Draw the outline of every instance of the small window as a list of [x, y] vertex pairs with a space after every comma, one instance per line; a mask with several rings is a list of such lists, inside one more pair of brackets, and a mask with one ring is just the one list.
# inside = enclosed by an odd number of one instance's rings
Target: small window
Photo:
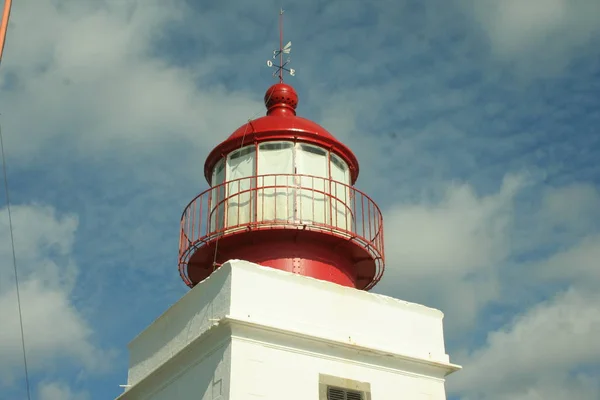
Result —
[[327, 375], [323, 374], [319, 374], [319, 400], [371, 400], [371, 388], [370, 383], [353, 380], [345, 378]]
[[293, 146], [291, 142], [277, 142], [273, 143], [264, 143], [259, 145], [259, 149], [262, 150], [268, 150], [266, 151], [273, 150], [281, 150], [290, 148]]
[[329, 386], [327, 389], [327, 400], [364, 400], [363, 392], [351, 390], [335, 387]]
[[317, 147], [304, 144], [301, 144], [301, 148], [303, 151], [319, 155], [325, 156], [327, 153], [324, 149]]
[[217, 164], [217, 165], [215, 169], [215, 174], [219, 174], [224, 168], [225, 167], [225, 163], [224, 159], [221, 159]]
[[339, 157], [332, 153], [331, 156], [331, 162], [341, 170], [344, 171], [346, 171], [347, 167], [344, 161], [342, 161]]
[[238, 150], [230, 154], [229, 159], [233, 160], [246, 155], [254, 152], [256, 147], [252, 146], [248, 146], [240, 150]]

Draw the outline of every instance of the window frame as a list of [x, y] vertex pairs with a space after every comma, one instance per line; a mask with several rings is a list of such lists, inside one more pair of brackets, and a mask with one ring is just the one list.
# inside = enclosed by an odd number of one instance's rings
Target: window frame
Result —
[[371, 387], [369, 382], [362, 382], [330, 375], [319, 374], [319, 400], [328, 400], [328, 392], [329, 388], [333, 388], [343, 390], [357, 392], [362, 392], [362, 400], [371, 400]]

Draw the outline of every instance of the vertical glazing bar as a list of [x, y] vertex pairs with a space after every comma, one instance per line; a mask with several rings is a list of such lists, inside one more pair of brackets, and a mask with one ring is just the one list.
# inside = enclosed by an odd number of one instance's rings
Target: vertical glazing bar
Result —
[[193, 209], [195, 208], [195, 204], [197, 200], [196, 198], [192, 203], [191, 203], [186, 215], [188, 222], [188, 224], [187, 228], [188, 238], [191, 242], [195, 242], [194, 233], [194, 226]]
[[295, 190], [292, 186], [294, 183], [294, 177], [288, 174], [286, 177], [286, 184], [285, 188], [286, 196], [286, 208], [285, 221], [289, 221], [296, 218], [295, 213]]
[[[339, 206], [338, 195], [337, 191], [338, 187], [337, 181], [334, 185], [335, 189], [334, 192], [335, 192], [331, 199], [332, 205], [334, 200], [335, 202], [335, 209], [332, 206], [331, 210], [332, 214], [335, 210], [335, 228], [339, 228], [338, 214], [339, 214], [338, 210]], [[331, 191], [331, 181], [330, 183], [330, 193]]]
[[324, 205], [323, 203], [324, 213], [323, 224], [331, 227], [333, 222], [332, 220], [331, 199], [331, 192], [328, 188], [328, 179], [324, 178], [319, 178], [323, 181], [321, 186], [323, 191]]
[[205, 235], [203, 233], [202, 230], [202, 223], [204, 219], [204, 215], [205, 211], [203, 206], [202, 197], [202, 196], [196, 199], [196, 200], [199, 204], [199, 210], [198, 229], [198, 236], [199, 238]]
[[188, 225], [188, 239], [193, 242], [195, 241], [194, 234], [193, 235], [194, 230], [193, 227], [194, 225], [193, 212], [192, 210], [196, 203], [192, 203], [187, 213]]
[[[365, 235], [365, 218], [364, 201], [364, 197], [361, 192], [360, 194], [361, 200], [361, 209], [362, 221], [362, 225], [361, 230], [362, 228], [362, 234], [359, 235], [362, 237], [366, 236]], [[359, 193], [354, 193], [357, 194]]]
[[317, 222], [315, 216], [315, 177], [313, 176], [311, 177], [312, 193], [311, 207], [312, 219], [313, 223], [316, 222]]
[[214, 214], [213, 213], [214, 211], [212, 205], [212, 196], [213, 190], [208, 191], [207, 202], [207, 207], [209, 211], [209, 216], [206, 221], [207, 235], [211, 233], [210, 225]]
[[[330, 149], [327, 153], [327, 169], [328, 167], [327, 183], [329, 187], [328, 190], [328, 199], [326, 196], [326, 201], [330, 202], [329, 207], [330, 212], [329, 219], [329, 224], [331, 227], [333, 219], [332, 214], [334, 209], [333, 205], [332, 190], [332, 182], [333, 178], [331, 172], [331, 151]], [[337, 202], [336, 204], [336, 209], [337, 207]], [[337, 221], [336, 223], [336, 228], [337, 226]], [[326, 184], [324, 184], [325, 188]]]
[[195, 223], [195, 228], [193, 229], [197, 230], [196, 236], [199, 238], [203, 236], [202, 229], [202, 223], [203, 219], [202, 212], [203, 209], [202, 204], [202, 198], [200, 197], [195, 200], [195, 206], [197, 214], [198, 214]]
[[[243, 207], [241, 213], [244, 219], [243, 220], [242, 224], [246, 225], [249, 221], [250, 215], [249, 211], [250, 204], [250, 200], [248, 205]], [[245, 200], [247, 195], [250, 199], [251, 194], [252, 196], [251, 190], [252, 182], [252, 178], [251, 176], [243, 179], [248, 182], [249, 188], [245, 188], [243, 191], [245, 192], [243, 196], [244, 203], [245, 205]], [[240, 199], [240, 203], [241, 201], [243, 199]], [[248, 220], [245, 219], [248, 218]]]
[[297, 204], [297, 209], [299, 212], [299, 219], [301, 223], [304, 221], [305, 215], [304, 217], [303, 202], [304, 188], [303, 176], [300, 176], [297, 181], [300, 189], [297, 197], [298, 205]]
[[220, 194], [221, 188], [219, 184], [216, 189], [217, 190], [212, 193], [211, 194], [211, 199], [212, 203], [213, 215], [215, 215], [215, 224], [213, 229], [211, 230], [214, 232], [218, 230], [221, 225], [221, 211], [222, 207], [219, 201]]
[[[228, 211], [228, 205], [226, 199], [229, 194], [232, 183], [228, 182], [229, 181], [224, 181], [219, 187], [220, 190], [223, 185], [224, 191], [219, 190], [217, 193], [217, 203], [216, 201], [218, 211], [219, 223], [217, 227], [216, 231], [224, 230], [227, 225], [228, 221], [227, 215]], [[221, 225], [220, 221], [221, 218], [223, 220]], [[222, 212], [222, 216], [220, 215]]]
[[302, 197], [301, 199], [302, 193], [302, 177], [295, 176], [296, 178], [293, 183], [294, 183], [295, 192], [294, 201], [294, 217], [296, 221], [302, 221]]
[[[215, 211], [218, 213], [218, 210], [215, 210], [215, 205], [214, 198], [214, 191], [211, 190], [209, 193], [209, 200], [208, 198], [209, 206], [210, 211], [211, 209], [211, 214], [215, 216], [215, 230], [217, 227], [219, 222], [218, 221], [218, 215], [215, 214]], [[207, 232], [211, 233], [212, 229], [210, 229], [210, 220], [211, 219], [207, 220]], [[217, 190], [219, 190], [219, 186], [217, 186]]]
[[216, 187], [217, 192], [213, 191], [212, 190], [210, 194], [211, 212], [214, 217], [215, 225], [208, 231], [212, 234], [213, 232], [217, 230], [220, 223], [219, 218], [219, 206], [218, 201], [214, 200], [218, 198], [218, 194], [219, 186]]
[[372, 204], [370, 200], [368, 203], [368, 212], [369, 230], [369, 235], [367, 238], [367, 239], [369, 242], [370, 243], [373, 238], [372, 234], [372, 230], [371, 211]]
[[199, 239], [202, 235], [201, 225], [202, 219], [202, 215], [201, 211], [202, 207], [202, 203], [200, 199], [196, 199], [194, 208], [195, 210], [194, 224], [195, 236]]
[[265, 204], [266, 200], [265, 189], [265, 181], [264, 183], [265, 176], [262, 176], [262, 187], [261, 208], [261, 222], [265, 221], [266, 220], [265, 213]]
[[[312, 218], [313, 222], [320, 223], [326, 225], [328, 221], [327, 222], [326, 215], [326, 197], [324, 193], [318, 193], [321, 192], [325, 192], [325, 187], [324, 189], [325, 182], [323, 182], [323, 188], [320, 184], [318, 189], [313, 189], [313, 198], [317, 198], [320, 200], [322, 196], [324, 199], [322, 208], [322, 212], [323, 217], [322, 218], [320, 217], [317, 219], [314, 212]], [[315, 205], [315, 200], [313, 200], [313, 210]], [[313, 178], [313, 183], [314, 181], [314, 176]], [[314, 188], [314, 183], [313, 186]]]
[[192, 224], [192, 228], [191, 237], [192, 241], [195, 241], [195, 227], [196, 223], [195, 219], [196, 209], [196, 200], [194, 200], [194, 202], [192, 204], [192, 219], [191, 217]]
[[[217, 212], [217, 224], [214, 231], [218, 232], [226, 226], [226, 203], [221, 199], [224, 195], [221, 190], [221, 185], [226, 185], [227, 192], [229, 188], [229, 183], [225, 182], [219, 185], [219, 189], [216, 193], [216, 201], [215, 201]], [[222, 223], [220, 222], [222, 218]]]
[[353, 213], [353, 218], [354, 218], [356, 222], [353, 225], [353, 229], [351, 230], [353, 233], [357, 233], [355, 232], [358, 228], [357, 229], [358, 223], [358, 217], [356, 201], [356, 192], [355, 192], [353, 187], [350, 189], [352, 190], [351, 195], [352, 193]]
[[194, 201], [190, 206], [187, 211], [186, 215], [187, 223], [187, 229], [188, 239], [192, 242], [194, 242], [193, 233], [193, 225], [192, 208], [193, 210], [195, 199]]
[[332, 222], [331, 199], [331, 192], [328, 188], [328, 179], [320, 177], [319, 179], [323, 182], [319, 186], [323, 192], [322, 197], [323, 195], [323, 210], [324, 214], [321, 222], [325, 225], [332, 226]]
[[254, 172], [255, 176], [254, 183], [255, 181], [254, 201], [254, 206], [253, 204], [252, 211], [253, 216], [252, 218], [252, 222], [256, 222], [258, 218], [258, 200], [259, 196], [258, 189], [258, 165], [259, 147], [258, 142], [255, 142], [255, 155], [254, 153], [255, 161], [255, 168]]
[[193, 234], [193, 224], [194, 222], [192, 216], [192, 209], [194, 208], [195, 204], [195, 199], [190, 205], [187, 211], [186, 212], [187, 231], [188, 239], [193, 242], [194, 241]]
[[303, 176], [300, 176], [296, 181], [299, 188], [300, 188], [297, 197], [297, 212], [299, 216], [299, 220], [302, 224], [304, 221], [306, 217], [303, 208], [305, 200], [303, 200], [303, 196], [307, 196], [310, 194], [307, 194], [305, 189], [304, 188], [309, 186], [310, 185], [306, 185], [303, 179]]
[[243, 196], [241, 192], [241, 186], [242, 179], [238, 179], [237, 183], [238, 188], [237, 193], [237, 206], [236, 215], [237, 213], [236, 225], [239, 226], [241, 225], [240, 214], [240, 212], [242, 201]]
[[[331, 226], [331, 220], [327, 216], [327, 209], [328, 199], [327, 190], [326, 186], [327, 184], [324, 178], [318, 176], [317, 180], [318, 179], [322, 181], [319, 186], [318, 190], [323, 192], [319, 194], [319, 200], [322, 196], [323, 200], [322, 213], [323, 211], [322, 217], [319, 217], [317, 222], [323, 225], [327, 225]], [[313, 219], [317, 219], [314, 217], [313, 215]]]
[[[217, 224], [217, 231], [223, 230], [224, 231], [227, 225], [228, 221], [227, 215], [228, 213], [228, 205], [226, 199], [229, 195], [230, 187], [229, 178], [229, 173], [228, 156], [223, 156], [224, 162], [225, 175], [223, 181], [219, 186], [219, 189], [217, 193], [217, 197], [218, 199], [217, 204], [220, 209], [222, 207], [223, 216], [222, 217], [223, 221], [221, 229], [219, 229]], [[220, 221], [217, 223], [220, 224]]]

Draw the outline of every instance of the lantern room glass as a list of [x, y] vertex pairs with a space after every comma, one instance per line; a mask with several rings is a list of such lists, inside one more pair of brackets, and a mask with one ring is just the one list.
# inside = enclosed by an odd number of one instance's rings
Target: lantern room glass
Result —
[[211, 186], [214, 188], [211, 192], [210, 204], [211, 202], [210, 228], [212, 232], [224, 229], [225, 213], [225, 205], [226, 189], [223, 183], [225, 182], [226, 174], [226, 164], [225, 159], [220, 159], [213, 170]]
[[256, 186], [255, 180], [256, 172], [255, 168], [256, 164], [255, 160], [256, 152], [255, 146], [251, 145], [242, 148], [229, 154], [227, 158], [227, 167], [226, 171], [227, 183], [227, 199], [226, 226], [229, 227], [249, 223], [253, 221], [253, 191]]
[[292, 221], [294, 212], [294, 188], [290, 186], [290, 175], [294, 175], [294, 159], [293, 142], [270, 142], [260, 144], [258, 148], [258, 197], [257, 221]]
[[275, 222], [331, 225], [343, 230], [350, 230], [352, 218], [350, 191], [350, 171], [345, 161], [335, 154], [323, 148], [305, 143], [295, 143], [288, 140], [248, 145], [231, 153], [216, 164], [213, 172], [211, 184], [216, 188], [212, 191], [210, 229], [215, 231], [256, 222]]

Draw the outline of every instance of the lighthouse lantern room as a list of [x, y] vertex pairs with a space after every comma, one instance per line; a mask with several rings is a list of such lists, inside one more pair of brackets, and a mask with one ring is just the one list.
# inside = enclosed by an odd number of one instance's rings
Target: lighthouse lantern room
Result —
[[182, 278], [188, 286], [192, 287], [210, 275], [217, 266], [230, 259], [244, 259], [266, 266], [317, 278], [360, 289], [370, 289], [382, 276], [384, 264], [382, 215], [376, 204], [366, 195], [353, 186], [358, 176], [359, 167], [357, 159], [350, 149], [331, 135], [327, 130], [312, 121], [297, 116], [298, 95], [292, 86], [281, 82], [270, 87], [265, 94], [266, 116], [250, 121], [239, 128], [208, 155], [204, 170], [210, 188], [193, 199], [184, 210], [181, 225], [179, 268]]
[[318, 124], [296, 115], [298, 96], [293, 87], [283, 82], [283, 72], [295, 73], [282, 58], [291, 51], [291, 43], [283, 46], [280, 12], [280, 45], [272, 59], [279, 57], [279, 66], [268, 60], [267, 65], [275, 68], [280, 80], [265, 92], [266, 115], [247, 122], [211, 151], [204, 165], [204, 175], [210, 187], [186, 205], [180, 222], [179, 273], [191, 290], [129, 344], [130, 360], [127, 383], [118, 400], [149, 399], [158, 400], [185, 399], [222, 400], [236, 399], [361, 400], [412, 399], [445, 400], [445, 376], [461, 368], [451, 363], [445, 349], [441, 311], [368, 292], [381, 278], [384, 266], [383, 217], [376, 203], [354, 186], [360, 169], [353, 152]]

